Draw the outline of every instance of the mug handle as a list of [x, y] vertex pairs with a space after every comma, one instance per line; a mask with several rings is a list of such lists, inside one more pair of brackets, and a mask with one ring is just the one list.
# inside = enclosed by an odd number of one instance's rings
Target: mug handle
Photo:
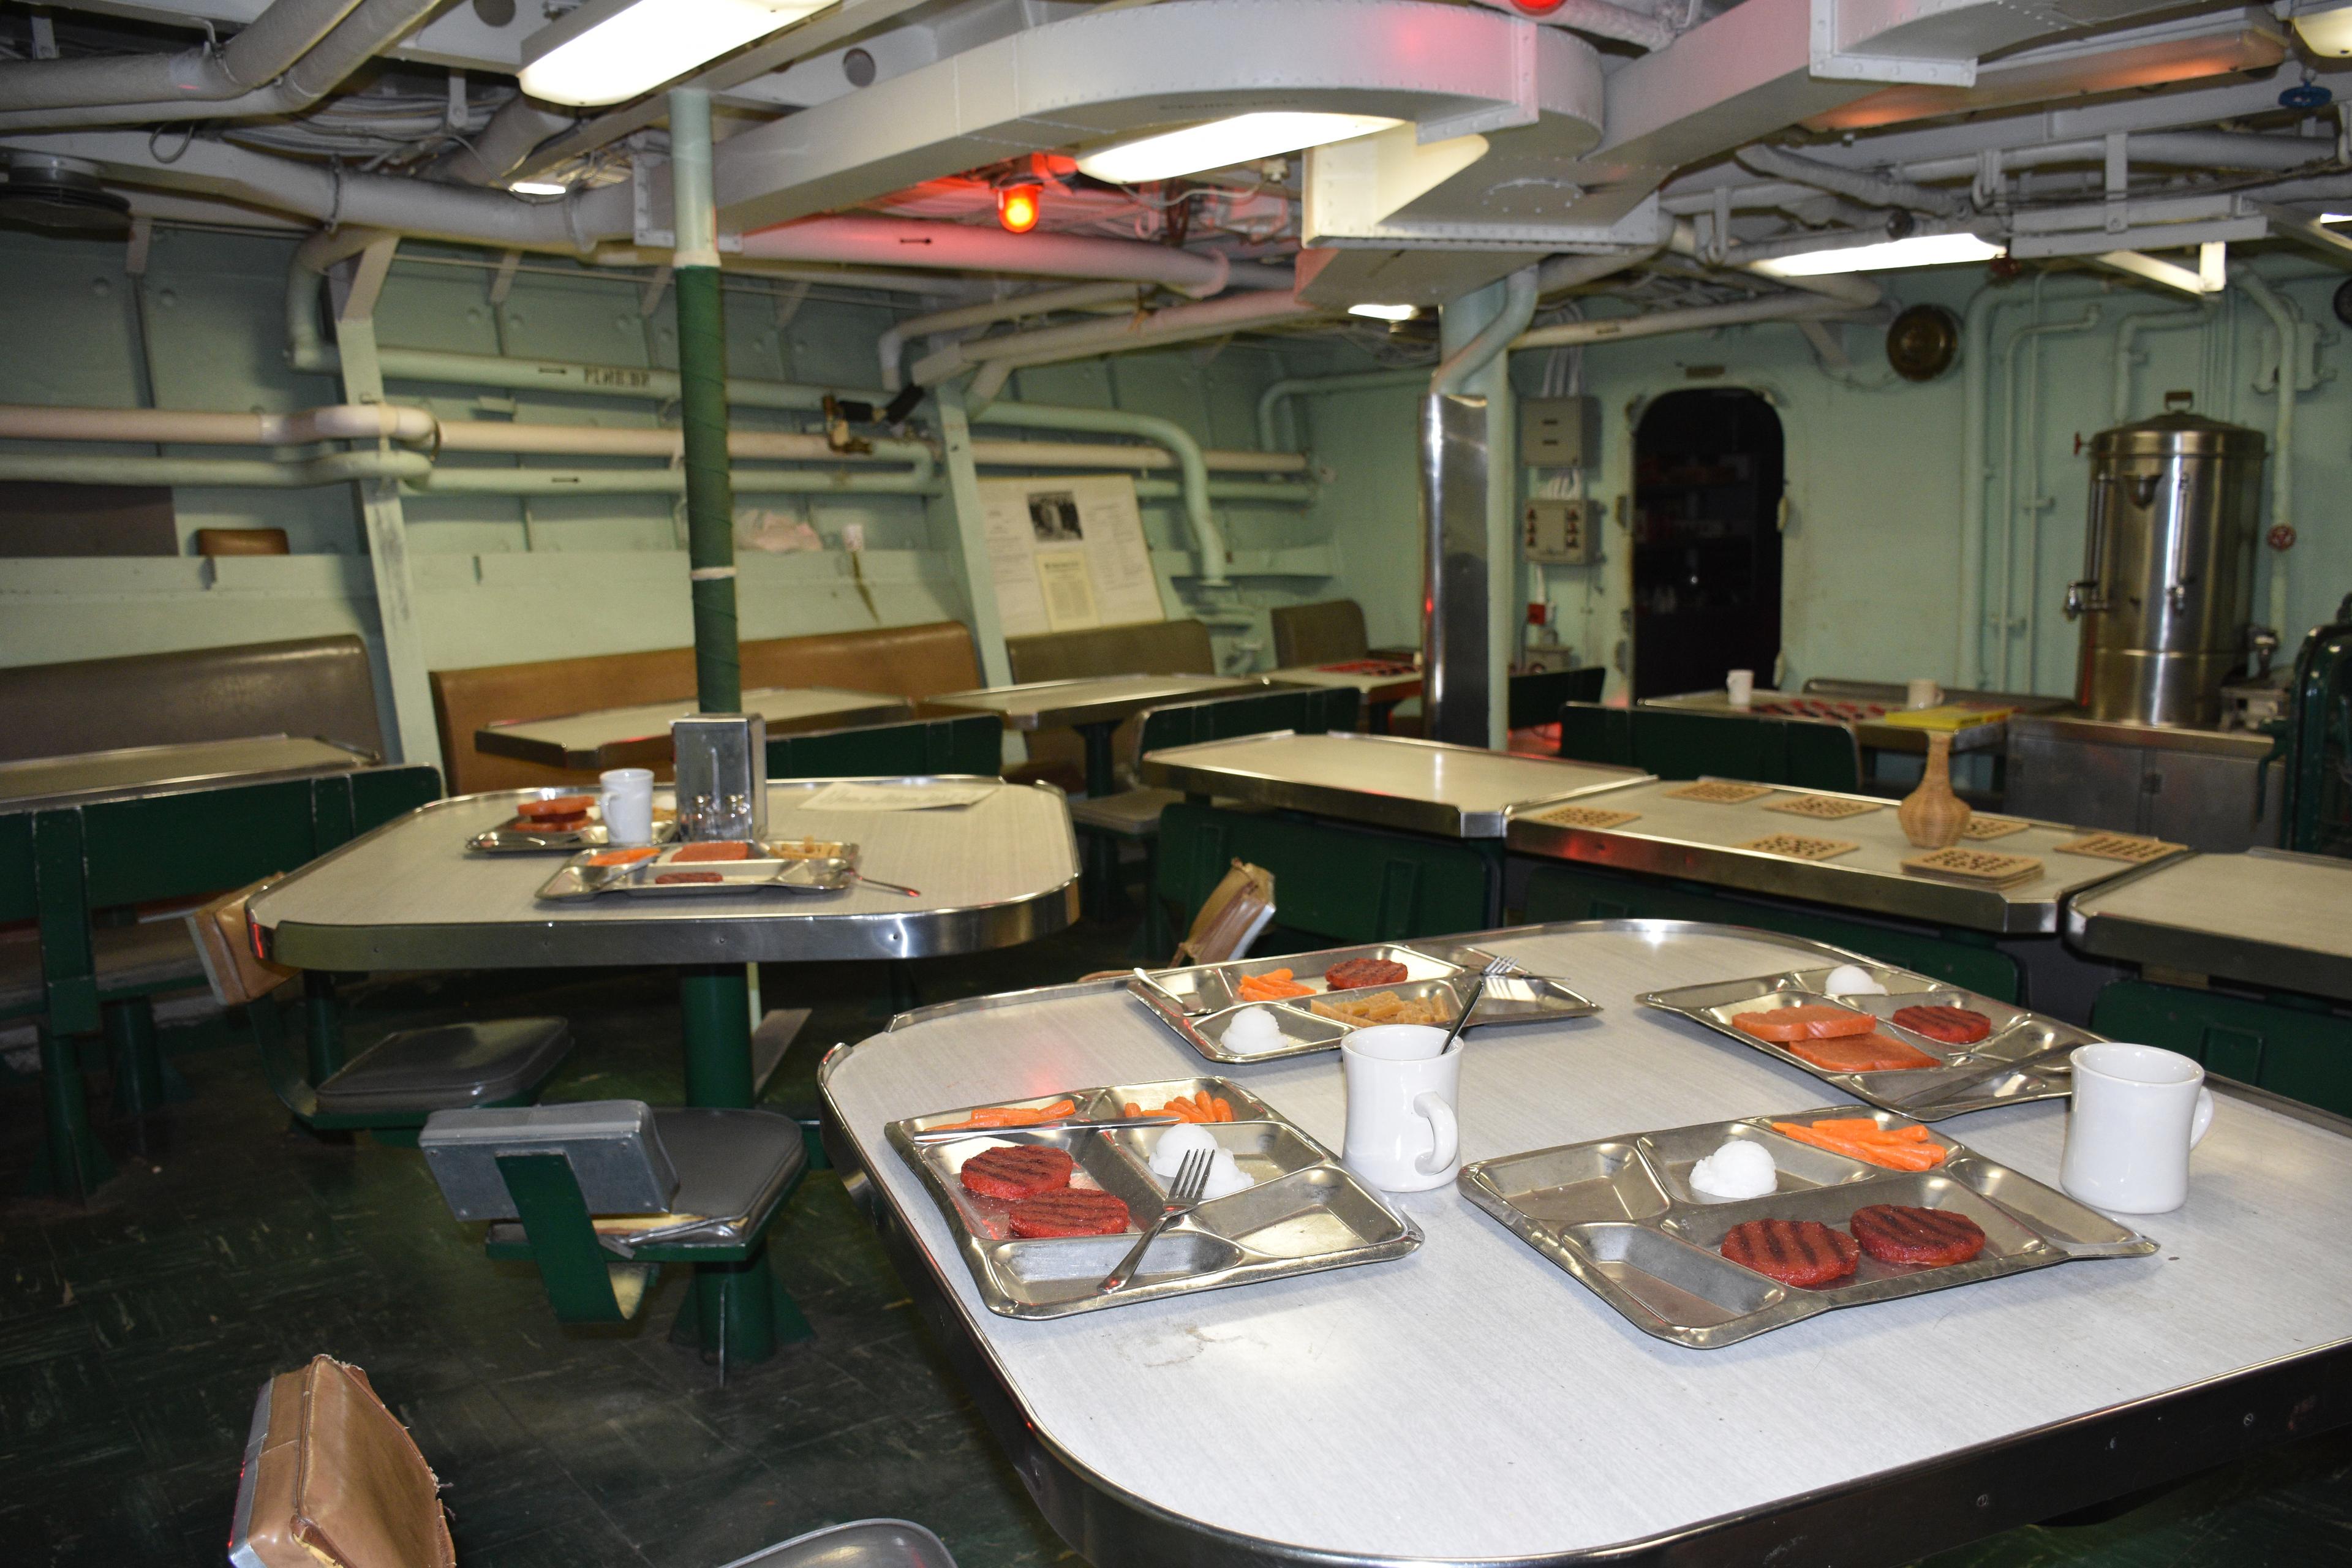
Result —
[[1453, 1163], [1458, 1152], [1458, 1128], [1454, 1110], [1443, 1097], [1433, 1092], [1424, 1092], [1415, 1097], [1413, 1110], [1431, 1123], [1435, 1142], [1431, 1154], [1414, 1160], [1414, 1170], [1425, 1174], [1442, 1171]]
[[2189, 1147], [2193, 1150], [2208, 1133], [2213, 1119], [2215, 1107], [2213, 1096], [2210, 1089], [2200, 1087], [2190, 1130]]

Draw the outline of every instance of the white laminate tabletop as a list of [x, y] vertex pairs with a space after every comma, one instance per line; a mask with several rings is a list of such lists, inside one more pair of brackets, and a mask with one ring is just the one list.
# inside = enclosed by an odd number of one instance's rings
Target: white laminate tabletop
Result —
[[862, 871], [921, 890], [916, 899], [860, 884], [828, 894], [772, 890], [706, 897], [644, 897], [617, 892], [585, 901], [549, 902], [533, 895], [565, 862], [562, 855], [469, 853], [467, 839], [511, 817], [518, 802], [540, 792], [517, 791], [458, 797], [423, 807], [314, 862], [252, 899], [248, 912], [282, 963], [299, 968], [473, 968], [908, 957], [993, 947], [1056, 931], [1070, 919], [1078, 868], [1065, 797], [1048, 787], [999, 784], [978, 804], [955, 809], [859, 811], [813, 809], [800, 804], [830, 781], [771, 783], [767, 837], [837, 839], [860, 845]]
[[2069, 904], [2069, 938], [2096, 953], [2352, 1001], [2352, 860], [2256, 848], [2243, 853], [2187, 855], [2075, 896]]
[[0, 763], [0, 813], [168, 793], [185, 789], [348, 771], [367, 766], [373, 759], [362, 752], [321, 740], [283, 734], [133, 748]]
[[[892, 1209], [938, 1266], [962, 1321], [1044, 1438], [1097, 1480], [1211, 1531], [1341, 1555], [1487, 1561], [1589, 1551], [1654, 1538], [2315, 1350], [2352, 1338], [2352, 1254], [2334, 1242], [2352, 1227], [2352, 1139], [2241, 1100], [2222, 1097], [2182, 1210], [2130, 1221], [2162, 1244], [2148, 1258], [2082, 1262], [1821, 1316], [1722, 1350], [1692, 1350], [1647, 1337], [1450, 1188], [1395, 1199], [1427, 1236], [1419, 1251], [1394, 1262], [1034, 1322], [986, 1310], [923, 1184], [884, 1142], [886, 1122], [926, 1111], [1209, 1070], [1126, 993], [1093, 990], [919, 1019], [836, 1056], [824, 1081], [828, 1106]], [[1470, 1036], [1461, 1079], [1462, 1157], [1470, 1161], [1646, 1130], [1822, 1106], [1833, 1097], [1818, 1080], [1685, 1021], [1634, 1004], [1640, 991], [1783, 970], [1790, 950], [1757, 935], [1638, 931], [1628, 927], [1519, 936], [1492, 945], [1603, 1003], [1590, 1020]], [[1223, 1070], [1336, 1151], [1343, 1141], [1339, 1058], [1328, 1055]], [[1940, 1130], [2036, 1179], [2056, 1182], [2063, 1101], [1973, 1113]]]
[[1349, 820], [1465, 837], [1502, 837], [1507, 808], [1528, 802], [1556, 801], [1644, 779], [1639, 769], [1535, 757], [1398, 737], [1335, 732], [1318, 734], [1277, 731], [1155, 751], [1142, 759], [1146, 781], [1259, 805], [1295, 808]]
[[[668, 758], [672, 753], [671, 723], [699, 711], [693, 702], [673, 700], [543, 719], [495, 723], [477, 731], [477, 746], [490, 752], [576, 769], [623, 765], [629, 762]], [[893, 695], [829, 688], [757, 689], [741, 692], [740, 712], [761, 714], [772, 733], [880, 721], [904, 716], [911, 708], [908, 699]]]
[[926, 698], [928, 705], [961, 710], [983, 711], [999, 714], [1009, 728], [1034, 730], [1117, 721], [1153, 707], [1194, 699], [1263, 689], [1261, 678], [1178, 674], [1089, 677], [982, 689]]
[[1265, 679], [1271, 682], [1353, 689], [1362, 693], [1369, 701], [1393, 702], [1419, 695], [1424, 688], [1423, 673], [1408, 668], [1397, 672], [1332, 669], [1318, 666], [1282, 667], [1267, 673]]

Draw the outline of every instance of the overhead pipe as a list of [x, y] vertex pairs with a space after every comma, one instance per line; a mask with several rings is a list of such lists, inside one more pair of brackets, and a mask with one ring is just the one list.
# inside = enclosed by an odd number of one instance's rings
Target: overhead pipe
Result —
[[2130, 315], [2119, 323], [2115, 352], [2114, 382], [2111, 404], [2111, 423], [2119, 425], [2130, 418], [2133, 371], [2138, 357], [2133, 345], [2141, 332], [2173, 330], [2204, 323], [2210, 319], [2211, 302], [2210, 298], [2178, 310], [2147, 311]]
[[1547, 258], [1537, 269], [1537, 289], [1538, 300], [1624, 272], [1654, 258], [1666, 247], [1663, 243], [1627, 251], [1592, 255], [1566, 254]]
[[0, 406], [0, 437], [14, 439], [130, 442], [231, 446], [299, 446], [331, 440], [429, 440], [436, 430], [435, 418], [425, 410], [387, 405], [337, 405], [286, 413], [235, 413], [152, 409], [122, 409], [15, 405]]
[[[682, 468], [572, 469], [550, 468], [438, 467], [403, 479], [416, 493], [438, 495], [648, 494], [684, 495], [687, 489], [687, 473]], [[943, 488], [936, 476], [895, 472], [730, 468], [730, 490], [738, 494], [932, 494]]]
[[[2293, 454], [2296, 393], [2297, 323], [2294, 310], [2247, 263], [2234, 262], [2229, 268], [2231, 280], [2267, 314], [2279, 338], [2271, 516], [2273, 529], [2292, 529], [2294, 513]], [[2287, 558], [2285, 551], [2272, 551], [2267, 599], [2269, 626], [2283, 638], [2287, 636], [2289, 611]]]
[[[1181, 467], [1173, 454], [1157, 446], [1001, 440], [985, 440], [971, 444], [975, 462], [983, 467], [1059, 467], [1147, 471]], [[1286, 474], [1305, 473], [1310, 466], [1305, 455], [1295, 452], [1255, 452], [1202, 448], [1203, 462], [1211, 471]]]
[[1986, 525], [1985, 506], [1988, 483], [1987, 444], [1990, 322], [2002, 300], [1998, 286], [1989, 283], [1979, 288], [1964, 310], [1961, 353], [1964, 406], [1960, 522], [1957, 593], [1958, 625], [1957, 632], [1956, 683], [1964, 689], [1981, 689], [1984, 684], [1983, 641], [1983, 589]]
[[1505, 293], [1499, 312], [1432, 373], [1428, 389], [1432, 395], [1460, 395], [1469, 381], [1503, 354], [1528, 328], [1537, 305], [1538, 268], [1526, 267], [1510, 273], [1505, 282]]
[[0, 62], [0, 112], [166, 100], [191, 105], [233, 98], [276, 78], [309, 51], [353, 9], [359, 0], [276, 0], [221, 47], [211, 43], [173, 53], [89, 56], [75, 58]]
[[1261, 393], [1256, 408], [1256, 425], [1261, 449], [1271, 454], [1279, 447], [1276, 426], [1277, 409], [1285, 400], [1297, 396], [1376, 389], [1410, 384], [1425, 385], [1430, 372], [1425, 365], [1398, 369], [1352, 373], [1314, 377], [1288, 377], [1271, 384]]
[[1286, 293], [1234, 293], [1202, 303], [1173, 307], [1139, 317], [1081, 323], [1006, 334], [950, 345], [915, 362], [910, 378], [919, 385], [932, 386], [977, 365], [1003, 364], [997, 382], [1012, 369], [1172, 343], [1292, 321], [1319, 319], [1329, 312]]
[[1838, 300], [1790, 292], [1717, 305], [1653, 311], [1631, 316], [1559, 323], [1524, 332], [1509, 345], [1514, 352], [1615, 342], [1762, 321], [1821, 319], [1856, 313], [1862, 308]]
[[904, 384], [903, 358], [905, 342], [911, 339], [1063, 310], [1136, 300], [1139, 286], [1125, 281], [1080, 284], [1041, 289], [912, 316], [896, 322], [877, 338], [877, 353], [884, 390], [896, 394]]
[[[315, 105], [362, 67], [423, 22], [442, 0], [360, 0], [325, 36], [268, 84], [208, 100], [191, 101], [167, 90], [152, 98], [60, 108], [0, 113], [0, 132], [209, 120], [282, 117], [296, 114]], [[281, 32], [281, 38], [299, 30], [290, 25]]]
[[1967, 193], [1937, 192], [1899, 178], [1849, 170], [1768, 145], [1757, 144], [1738, 148], [1734, 155], [1738, 162], [1757, 173], [1816, 187], [1873, 206], [1903, 208], [1943, 216], [1960, 216], [1970, 208]]
[[1527, 20], [1633, 45], [1650, 52], [1663, 48], [1676, 39], [1677, 30], [1659, 18], [1600, 0], [1480, 0], [1481, 4]]
[[1225, 289], [1233, 267], [1222, 253], [1192, 251], [1146, 241], [1058, 233], [1012, 234], [996, 226], [879, 216], [837, 216], [805, 219], [743, 234], [740, 254], [748, 258], [793, 261], [880, 262], [900, 266], [1154, 283], [1199, 299]]
[[432, 165], [428, 176], [478, 185], [503, 185], [538, 146], [577, 124], [575, 118], [519, 93], [493, 113], [488, 123]]
[[0, 454], [0, 480], [109, 486], [126, 485], [274, 489], [305, 488], [376, 479], [415, 479], [431, 472], [431, 458], [423, 452], [360, 450], [284, 462], [260, 458], [184, 458], [161, 457]]
[[1183, 426], [1169, 419], [1120, 410], [1102, 410], [997, 401], [971, 414], [971, 422], [1039, 428], [1125, 434], [1162, 445], [1177, 460], [1182, 471], [1181, 487], [1189, 531], [1201, 559], [1201, 582], [1203, 586], [1223, 586], [1228, 583], [1226, 545], [1211, 510], [1207, 464], [1199, 442]]

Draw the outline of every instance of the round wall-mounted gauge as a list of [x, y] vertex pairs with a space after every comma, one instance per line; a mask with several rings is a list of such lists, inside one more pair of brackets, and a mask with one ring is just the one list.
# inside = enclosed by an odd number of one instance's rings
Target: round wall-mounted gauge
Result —
[[1899, 375], [1913, 382], [1930, 382], [1948, 371], [1958, 357], [1962, 323], [1950, 310], [1935, 304], [1919, 304], [1905, 309], [1888, 328], [1885, 345], [1889, 363]]

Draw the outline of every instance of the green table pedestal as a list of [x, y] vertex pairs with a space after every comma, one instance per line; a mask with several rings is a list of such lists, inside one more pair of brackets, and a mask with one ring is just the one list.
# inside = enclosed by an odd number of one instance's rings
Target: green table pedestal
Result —
[[46, 1136], [26, 1185], [28, 1193], [80, 1202], [112, 1175], [115, 1170], [90, 1127], [77, 1038], [43, 1027], [38, 1031]]
[[[695, 1265], [695, 1278], [671, 1331], [672, 1342], [699, 1345], [707, 1357], [716, 1359], [723, 1349], [728, 1363], [755, 1363], [772, 1356], [779, 1345], [810, 1338], [813, 1331], [795, 1302], [772, 1278], [764, 1243], [743, 1263]], [[754, 1094], [749, 984], [742, 965], [690, 966], [680, 971], [687, 1103], [692, 1107], [751, 1109]]]

